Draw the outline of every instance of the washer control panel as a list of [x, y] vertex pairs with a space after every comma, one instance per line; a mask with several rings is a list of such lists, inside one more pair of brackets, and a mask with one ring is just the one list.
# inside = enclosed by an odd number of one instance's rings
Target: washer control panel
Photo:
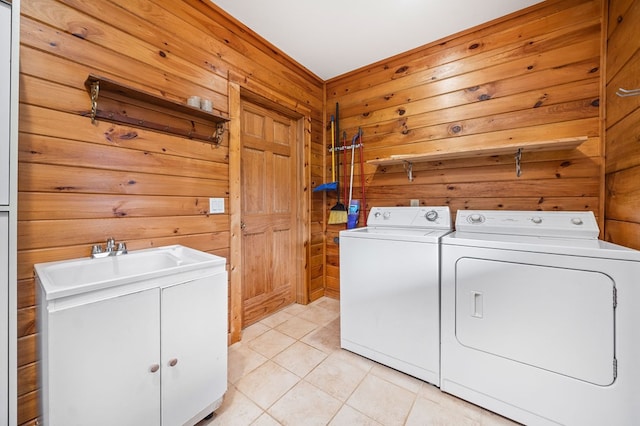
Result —
[[452, 222], [450, 210], [448, 206], [428, 206], [424, 207], [372, 207], [369, 213], [367, 222], [367, 226], [377, 226], [407, 228], [423, 228], [452, 229]]
[[524, 211], [458, 210], [456, 217], [456, 231], [469, 232], [514, 235], [583, 238], [598, 239], [599, 229], [594, 214], [590, 211], [569, 212], [555, 211]]

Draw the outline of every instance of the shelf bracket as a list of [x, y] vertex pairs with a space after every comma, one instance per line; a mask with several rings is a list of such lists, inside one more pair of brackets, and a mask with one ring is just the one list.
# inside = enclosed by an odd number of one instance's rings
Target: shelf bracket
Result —
[[96, 124], [97, 108], [97, 104], [99, 93], [100, 86], [98, 80], [91, 82], [90, 90], [91, 106], [91, 111], [90, 116], [92, 124]]
[[221, 144], [223, 137], [225, 131], [223, 123], [217, 123], [216, 125], [216, 129], [214, 133], [211, 137], [211, 138], [214, 142], [215, 145], [218, 146]]
[[409, 182], [412, 182], [414, 180], [412, 171], [413, 163], [409, 161], [404, 161], [404, 168], [407, 174], [407, 175]]
[[521, 168], [521, 162], [522, 150], [523, 149], [519, 148], [515, 156], [516, 172], [516, 176], [519, 177], [520, 177], [522, 173]]

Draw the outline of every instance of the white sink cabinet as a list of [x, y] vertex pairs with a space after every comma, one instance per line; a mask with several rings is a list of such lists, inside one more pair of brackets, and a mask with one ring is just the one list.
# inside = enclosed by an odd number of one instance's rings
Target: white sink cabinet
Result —
[[[133, 280], [111, 287], [104, 285], [100, 288], [60, 297], [48, 297], [47, 288], [60, 288], [43, 282], [47, 266], [59, 266], [60, 262], [36, 265], [36, 271], [40, 285], [40, 343], [42, 371], [42, 403], [44, 424], [51, 426], [96, 425], [155, 425], [170, 426], [193, 425], [219, 407], [227, 387], [227, 277], [224, 258], [198, 252], [210, 258], [201, 269], [195, 262], [186, 271], [171, 267], [161, 276], [149, 279]], [[88, 265], [103, 259], [87, 259]]]

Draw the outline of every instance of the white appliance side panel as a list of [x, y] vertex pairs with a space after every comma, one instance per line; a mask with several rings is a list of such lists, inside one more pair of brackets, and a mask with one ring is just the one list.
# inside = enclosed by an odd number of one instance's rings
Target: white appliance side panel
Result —
[[341, 286], [341, 335], [342, 347], [353, 351], [387, 365], [436, 384], [439, 382], [439, 244], [353, 238], [341, 238], [340, 246]]
[[11, 6], [0, 1], [0, 205], [9, 205], [10, 165], [10, 124], [11, 116], [10, 112], [11, 100], [11, 44], [12, 40], [11, 33], [12, 28], [11, 19]]
[[160, 292], [158, 288], [145, 291], [48, 313], [45, 338], [48, 346], [48, 359], [44, 373], [48, 378], [48, 387], [43, 394], [48, 400], [48, 413], [44, 413], [46, 426], [99, 426], [160, 424], [160, 371], [150, 372], [151, 365], [159, 363], [160, 331]]
[[611, 278], [603, 273], [530, 264], [464, 257], [456, 262], [456, 336], [462, 345], [605, 387], [613, 382], [614, 338], [614, 307], [613, 299], [614, 283]]
[[[225, 394], [227, 387], [227, 333], [228, 327], [227, 304], [227, 273], [223, 272], [215, 275], [202, 278], [163, 289], [162, 294], [162, 342], [161, 351], [163, 384], [162, 389], [162, 425], [192, 425], [203, 418], [193, 418], [199, 415], [204, 417], [216, 408], [213, 404]], [[170, 366], [171, 360], [177, 360], [175, 366]]]

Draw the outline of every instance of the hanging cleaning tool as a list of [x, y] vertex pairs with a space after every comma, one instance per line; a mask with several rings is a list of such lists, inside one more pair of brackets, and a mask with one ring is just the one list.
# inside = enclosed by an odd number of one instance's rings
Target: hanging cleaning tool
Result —
[[358, 132], [359, 138], [359, 146], [360, 162], [361, 182], [362, 200], [361, 209], [363, 213], [364, 222], [364, 226], [366, 226], [367, 220], [366, 207], [366, 203], [365, 186], [366, 182], [364, 168], [363, 145], [363, 133], [360, 127]]
[[355, 153], [354, 153], [356, 144], [359, 134], [356, 134], [353, 138], [351, 144], [351, 157], [350, 180], [349, 198], [348, 207], [347, 228], [350, 229], [355, 228], [357, 224], [358, 214], [354, 210], [360, 208], [356, 201], [352, 199], [353, 191], [354, 163]]
[[345, 182], [343, 186], [344, 186], [344, 194], [343, 198], [346, 202], [348, 199], [348, 195], [347, 174], [347, 166], [348, 162], [347, 155], [347, 132], [345, 131], [344, 130], [342, 139], [343, 161], [343, 174]]
[[338, 185], [335, 178], [335, 124], [334, 117], [332, 114], [331, 119], [331, 132], [332, 146], [331, 150], [332, 164], [332, 181], [328, 183], [324, 183], [320, 185], [313, 189], [313, 192], [324, 191], [337, 190]]
[[[337, 185], [336, 189], [337, 193], [337, 203], [331, 208], [328, 220], [328, 224], [338, 224], [347, 223], [347, 208], [340, 201], [340, 185], [339, 162], [339, 152], [338, 155], [338, 161], [336, 161], [336, 156], [334, 155], [336, 148], [334, 147], [332, 151], [332, 170], [335, 171], [333, 175]], [[336, 115], [335, 136], [339, 143], [339, 136], [338, 131], [339, 123], [337, 118], [339, 112], [338, 107], [338, 103], [336, 103]], [[332, 125], [332, 145], [334, 145], [334, 130]], [[344, 140], [343, 142], [343, 150], [344, 148]]]

